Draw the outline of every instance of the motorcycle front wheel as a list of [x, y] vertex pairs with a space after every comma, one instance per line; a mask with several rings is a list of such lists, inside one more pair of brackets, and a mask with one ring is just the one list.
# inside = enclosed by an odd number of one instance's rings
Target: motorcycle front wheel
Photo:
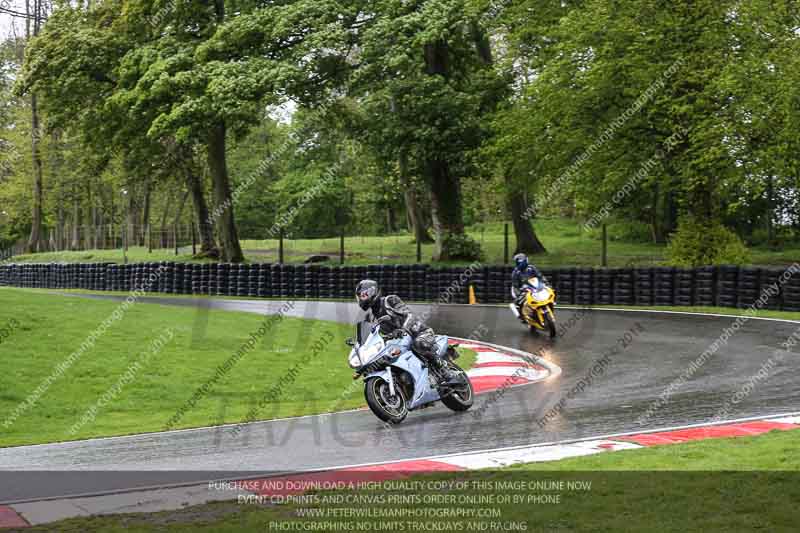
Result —
[[474, 392], [471, 382], [465, 372], [457, 365], [448, 361], [447, 364], [451, 369], [460, 374], [465, 384], [453, 387], [453, 391], [448, 394], [441, 397], [441, 401], [445, 406], [454, 411], [465, 411], [472, 407], [474, 400]]
[[389, 385], [385, 380], [379, 377], [373, 377], [365, 381], [365, 397], [368, 405], [372, 412], [380, 419], [388, 423], [397, 424], [401, 423], [406, 417], [408, 413], [406, 398], [401, 388], [396, 386], [394, 396], [390, 395]]
[[556, 328], [555, 321], [551, 313], [548, 312], [545, 316], [545, 322], [551, 339], [556, 337], [557, 333]]

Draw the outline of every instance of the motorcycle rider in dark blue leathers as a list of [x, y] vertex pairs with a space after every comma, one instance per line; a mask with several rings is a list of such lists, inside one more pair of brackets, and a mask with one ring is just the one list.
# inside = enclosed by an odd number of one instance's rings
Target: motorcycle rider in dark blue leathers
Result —
[[535, 265], [528, 263], [528, 258], [524, 253], [519, 253], [514, 256], [515, 267], [512, 273], [511, 294], [518, 312], [517, 316], [524, 322], [521, 312], [525, 299], [525, 292], [527, 291], [522, 290], [525, 282], [530, 278], [536, 276], [545, 283], [545, 279], [539, 269]]

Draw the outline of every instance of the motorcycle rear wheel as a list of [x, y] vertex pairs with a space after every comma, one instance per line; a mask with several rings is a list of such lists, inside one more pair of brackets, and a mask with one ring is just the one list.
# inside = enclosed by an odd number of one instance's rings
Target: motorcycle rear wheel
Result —
[[365, 381], [365, 398], [370, 409], [379, 419], [392, 424], [399, 424], [405, 419], [408, 413], [407, 401], [403, 389], [395, 385], [395, 396], [391, 397], [388, 383], [383, 379], [379, 377], [373, 377]]

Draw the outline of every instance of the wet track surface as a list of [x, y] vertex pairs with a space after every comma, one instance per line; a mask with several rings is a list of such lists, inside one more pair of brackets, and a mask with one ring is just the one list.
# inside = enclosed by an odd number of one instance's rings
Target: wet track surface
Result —
[[[224, 478], [233, 472], [286, 472], [416, 458], [459, 452], [565, 440], [704, 422], [708, 422], [728, 404], [726, 419], [794, 412], [800, 404], [800, 347], [788, 352], [780, 346], [800, 325], [796, 322], [749, 319], [701, 365], [689, 366], [736, 321], [734, 317], [616, 311], [561, 309], [557, 316], [564, 335], [554, 341], [527, 331], [503, 306], [441, 306], [437, 308], [413, 306], [415, 312], [430, 312], [429, 322], [437, 331], [465, 338], [477, 332], [482, 340], [538, 354], [562, 367], [562, 374], [551, 381], [510, 389], [494, 402], [491, 394], [478, 396], [472, 411], [459, 415], [439, 406], [411, 413], [403, 424], [386, 429], [368, 410], [256, 423], [234, 437], [223, 427], [60, 444], [0, 449], [0, 470], [114, 471], [118, 473], [46, 474], [37, 482], [28, 474], [3, 473], [0, 502]], [[141, 302], [198, 307], [197, 328], [201, 331], [206, 308], [275, 313], [281, 302], [182, 298], [141, 298]], [[359, 314], [355, 304], [298, 301], [292, 315], [354, 323]], [[611, 354], [599, 375], [555, 412], [551, 410], [607, 353]], [[767, 363], [768, 376], [741, 394], [752, 378]], [[672, 392], [661, 405], [654, 402], [672, 384]], [[347, 347], [341, 346], [342, 360], [344, 365]], [[621, 340], [627, 330], [632, 333], [627, 341]], [[114, 296], [91, 296], [99, 298], [122, 299]], [[548, 423], [540, 423], [549, 411]], [[676, 386], [681, 374], [687, 378]]]

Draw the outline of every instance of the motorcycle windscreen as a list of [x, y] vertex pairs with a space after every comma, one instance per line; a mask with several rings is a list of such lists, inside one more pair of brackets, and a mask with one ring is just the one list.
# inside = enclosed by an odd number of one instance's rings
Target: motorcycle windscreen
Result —
[[530, 286], [537, 290], [544, 288], [544, 284], [539, 278], [534, 276], [528, 279], [527, 282]]
[[360, 321], [356, 326], [356, 336], [358, 344], [360, 345], [364, 343], [370, 335], [372, 327], [372, 323], [365, 321]]

